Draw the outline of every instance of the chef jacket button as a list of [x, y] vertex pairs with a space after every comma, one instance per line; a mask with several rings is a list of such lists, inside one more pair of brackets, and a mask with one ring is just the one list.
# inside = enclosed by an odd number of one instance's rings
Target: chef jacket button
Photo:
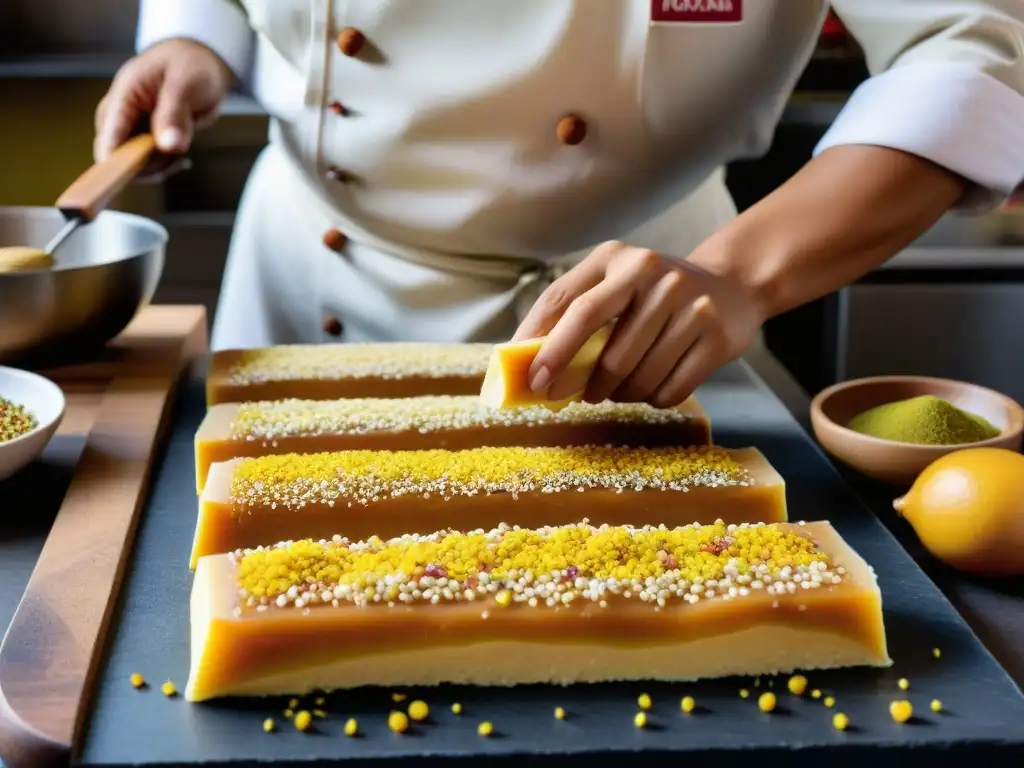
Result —
[[587, 132], [587, 123], [577, 115], [569, 114], [562, 117], [557, 123], [556, 132], [559, 141], [567, 145], [576, 145], [583, 141]]
[[334, 316], [329, 316], [324, 319], [323, 330], [328, 336], [336, 337], [340, 336], [343, 330], [343, 326], [339, 318]]
[[336, 228], [332, 228], [323, 233], [322, 240], [324, 245], [331, 250], [338, 252], [347, 244], [348, 238], [345, 234]]
[[349, 27], [342, 30], [337, 37], [337, 44], [340, 51], [345, 55], [351, 57], [357, 56], [365, 41], [364, 35], [359, 30]]
[[332, 166], [326, 172], [326, 178], [331, 181], [335, 181], [343, 183], [349, 183], [352, 179], [352, 175], [340, 168]]

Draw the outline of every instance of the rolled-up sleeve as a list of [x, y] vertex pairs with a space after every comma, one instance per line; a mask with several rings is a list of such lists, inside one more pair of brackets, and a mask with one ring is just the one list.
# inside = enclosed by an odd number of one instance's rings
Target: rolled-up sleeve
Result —
[[815, 155], [836, 145], [861, 144], [891, 147], [925, 158], [965, 178], [973, 186], [956, 207], [962, 210], [986, 210], [1002, 202], [1024, 179], [1024, 4], [1018, 0], [967, 1], [963, 0], [833, 0], [832, 6], [864, 50], [871, 77], [855, 90], [845, 107], [815, 149]]
[[248, 81], [252, 58], [254, 35], [241, 4], [230, 0], [140, 0], [136, 45], [136, 50], [141, 51], [161, 41], [172, 38], [187, 38], [203, 44], [219, 55], [240, 80]]

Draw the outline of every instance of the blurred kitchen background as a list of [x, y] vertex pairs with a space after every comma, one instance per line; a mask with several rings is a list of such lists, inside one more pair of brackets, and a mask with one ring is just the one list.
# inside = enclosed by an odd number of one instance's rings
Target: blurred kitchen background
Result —
[[[838, 380], [874, 374], [914, 373], [956, 377], [991, 386], [1024, 402], [1024, 356], [1018, 330], [1024, 327], [1024, 206], [1011, 204], [980, 218], [950, 216], [886, 266], [857, 285], [772, 321], [765, 334], [769, 346], [810, 393]], [[50, 205], [67, 182], [90, 163], [94, 108], [119, 64], [132, 54], [137, 10], [136, 0], [0, 0], [0, 26], [5, 42], [0, 59], [0, 205]], [[232, 98], [218, 124], [200, 135], [192, 153], [193, 168], [162, 186], [136, 186], [124, 194], [117, 207], [159, 219], [171, 232], [167, 264], [155, 301], [163, 303], [200, 303], [214, 311], [233, 215], [247, 172], [266, 139], [266, 119], [255, 104], [241, 96]], [[729, 168], [729, 184], [741, 209], [758, 200], [797, 170], [866, 72], [859, 49], [833, 18], [823, 31], [818, 51], [808, 67], [766, 157]]]

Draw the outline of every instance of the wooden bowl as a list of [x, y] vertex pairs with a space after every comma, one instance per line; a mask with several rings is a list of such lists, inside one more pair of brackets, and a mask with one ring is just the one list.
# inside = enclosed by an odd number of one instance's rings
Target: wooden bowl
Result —
[[[844, 464], [870, 477], [891, 484], [910, 486], [923, 469], [941, 456], [969, 447], [997, 447], [1020, 451], [1024, 432], [1024, 408], [1009, 397], [984, 387], [955, 380], [914, 376], [879, 376], [841, 382], [822, 391], [811, 401], [811, 421], [815, 436], [826, 451]], [[998, 436], [974, 443], [938, 446], [896, 442], [860, 434], [844, 426], [856, 415], [872, 407], [923, 395], [931, 395], [944, 399], [960, 409], [982, 417], [1001, 431]]]

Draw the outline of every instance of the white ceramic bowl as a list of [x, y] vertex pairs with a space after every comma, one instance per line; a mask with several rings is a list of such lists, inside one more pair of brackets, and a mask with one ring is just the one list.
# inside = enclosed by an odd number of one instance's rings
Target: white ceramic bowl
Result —
[[46, 378], [24, 370], [0, 366], [0, 397], [15, 404], [22, 406], [33, 415], [38, 423], [36, 428], [26, 434], [12, 440], [0, 442], [0, 482], [24, 468], [27, 464], [40, 455], [58, 428], [65, 412], [65, 398], [61, 388]]

